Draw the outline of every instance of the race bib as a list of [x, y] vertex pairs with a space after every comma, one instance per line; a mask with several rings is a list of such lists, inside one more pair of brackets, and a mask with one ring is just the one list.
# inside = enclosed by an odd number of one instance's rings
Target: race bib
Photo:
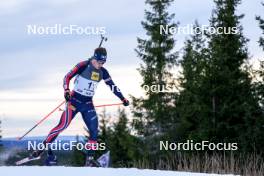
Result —
[[75, 81], [74, 86], [74, 91], [82, 95], [87, 96], [91, 96], [89, 97], [93, 96], [97, 87], [98, 82], [96, 81], [91, 80], [83, 78], [82, 76], [78, 76]]

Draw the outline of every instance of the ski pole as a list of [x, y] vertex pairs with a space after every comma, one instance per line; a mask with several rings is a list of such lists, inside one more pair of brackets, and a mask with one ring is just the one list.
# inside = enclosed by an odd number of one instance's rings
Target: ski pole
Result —
[[124, 103], [116, 103], [114, 104], [109, 104], [99, 105], [94, 106], [96, 107], [102, 107], [109, 106], [122, 105]]
[[[113, 104], [109, 104], [97, 105], [94, 107], [102, 107], [111, 106], [122, 105], [124, 103], [115, 103]], [[59, 109], [59, 111], [63, 111], [63, 109]]]
[[35, 125], [22, 136], [17, 138], [17, 140], [21, 140], [23, 138], [35, 128], [46, 119], [53, 113], [63, 104], [66, 102], [64, 101], [62, 102], [54, 109], [43, 118]]
[[[61, 105], [65, 103], [65, 101], [64, 101], [61, 103], [54, 109], [48, 114], [43, 118], [29, 130], [22, 136], [17, 138], [17, 140], [21, 140], [23, 138], [35, 128], [45, 120], [58, 109], [60, 110], [62, 109], [59, 109]], [[98, 105], [94, 107], [100, 107], [111, 106], [120, 105], [124, 103], [116, 103], [114, 104], [110, 104]]]

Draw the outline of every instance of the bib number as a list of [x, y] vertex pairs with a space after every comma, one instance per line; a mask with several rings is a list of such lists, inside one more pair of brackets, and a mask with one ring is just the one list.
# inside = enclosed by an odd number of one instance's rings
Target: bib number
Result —
[[75, 82], [74, 91], [75, 91], [81, 94], [81, 95], [88, 96], [93, 96], [97, 87], [98, 82], [86, 79], [80, 76], [77, 78], [76, 78]]

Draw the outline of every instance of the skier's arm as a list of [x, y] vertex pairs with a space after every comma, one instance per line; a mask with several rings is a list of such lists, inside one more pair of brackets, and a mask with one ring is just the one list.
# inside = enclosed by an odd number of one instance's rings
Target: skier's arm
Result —
[[110, 76], [108, 72], [105, 68], [102, 68], [103, 74], [103, 78], [106, 84], [107, 85], [108, 85], [113, 93], [122, 101], [126, 100], [125, 99], [120, 90], [115, 84]]
[[69, 90], [69, 88], [70, 80], [75, 76], [83, 71], [87, 65], [88, 65], [89, 61], [84, 61], [79, 63], [65, 75], [63, 82], [63, 86], [64, 90]]

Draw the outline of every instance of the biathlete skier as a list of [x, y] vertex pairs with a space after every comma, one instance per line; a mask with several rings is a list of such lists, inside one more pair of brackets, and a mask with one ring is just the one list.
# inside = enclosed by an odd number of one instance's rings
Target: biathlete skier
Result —
[[[78, 63], [73, 69], [68, 72], [64, 78], [63, 84], [64, 92], [64, 96], [66, 100], [66, 105], [65, 109], [62, 114], [58, 125], [53, 128], [49, 133], [43, 143], [45, 145], [52, 143], [61, 132], [68, 127], [72, 120], [79, 111], [89, 131], [89, 135], [88, 146], [92, 146], [97, 143], [98, 129], [98, 119], [93, 103], [93, 98], [96, 89], [99, 82], [103, 79], [105, 83], [109, 86], [114, 94], [122, 101], [124, 106], [128, 106], [129, 102], [122, 94], [119, 89], [114, 83], [111, 77], [108, 72], [103, 66], [106, 61], [107, 57], [107, 52], [105, 48], [100, 47], [95, 49], [94, 54], [91, 58], [85, 61]], [[94, 162], [94, 147], [88, 148], [93, 152], [89, 152], [89, 156], [86, 162], [86, 165], [89, 165], [89, 161]], [[45, 161], [48, 163], [52, 162], [56, 162], [56, 156], [53, 157], [53, 153], [49, 149], [48, 156], [49, 161]], [[43, 150], [37, 150], [32, 153], [32, 157], [39, 157], [43, 152]], [[72, 91], [69, 88], [70, 80], [75, 77], [74, 83], [74, 87]]]

